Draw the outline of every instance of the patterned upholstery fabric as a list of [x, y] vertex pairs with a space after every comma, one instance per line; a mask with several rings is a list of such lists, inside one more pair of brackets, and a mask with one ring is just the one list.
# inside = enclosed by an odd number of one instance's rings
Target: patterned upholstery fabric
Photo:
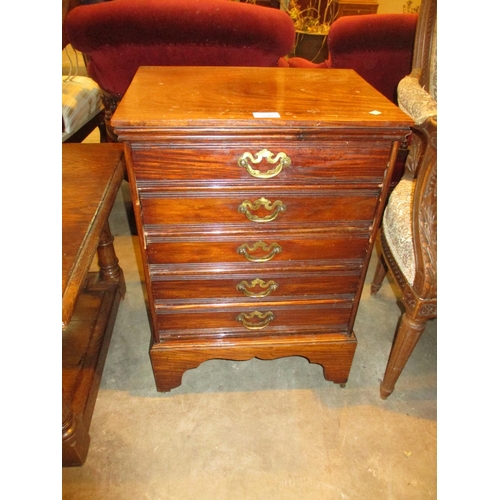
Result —
[[422, 124], [428, 117], [437, 116], [437, 102], [433, 99], [431, 95], [420, 86], [417, 78], [409, 76], [407, 76], [398, 84], [398, 103], [400, 108], [411, 117], [412, 117], [417, 125]]
[[100, 95], [99, 86], [91, 78], [80, 76], [67, 77], [69, 76], [62, 76], [62, 110], [63, 134], [68, 135], [73, 133], [79, 129], [99, 112], [103, 107]]
[[413, 284], [415, 273], [415, 258], [413, 244], [411, 215], [412, 213], [411, 207], [413, 199], [415, 184], [414, 180], [408, 180], [403, 178], [398, 184], [392, 192], [385, 210], [383, 220], [383, 229], [389, 248], [401, 271], [409, 283]]
[[[415, 258], [413, 242], [412, 216], [413, 204], [413, 199], [416, 181], [403, 178], [396, 187], [390, 197], [384, 213], [383, 222], [384, 233], [388, 245], [394, 258], [409, 284], [413, 285], [415, 276]], [[416, 77], [409, 75], [402, 79], [398, 85], [398, 106], [413, 119], [416, 125], [422, 125], [429, 117], [437, 117], [437, 45], [436, 26], [435, 24], [429, 63], [429, 89], [424, 89]]]

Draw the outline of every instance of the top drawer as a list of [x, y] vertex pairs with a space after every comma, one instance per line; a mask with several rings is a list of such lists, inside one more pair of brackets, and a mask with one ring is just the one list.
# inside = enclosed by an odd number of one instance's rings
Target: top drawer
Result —
[[301, 143], [295, 142], [260, 145], [246, 144], [194, 145], [188, 148], [168, 147], [148, 144], [146, 148], [132, 146], [133, 171], [138, 188], [146, 189], [150, 185], [172, 184], [178, 182], [185, 186], [186, 182], [194, 185], [198, 183], [242, 182], [250, 185], [290, 184], [316, 183], [320, 180], [324, 183], [347, 182], [381, 182], [388, 162], [390, 147], [389, 141], [374, 142], [357, 140], [322, 143]]

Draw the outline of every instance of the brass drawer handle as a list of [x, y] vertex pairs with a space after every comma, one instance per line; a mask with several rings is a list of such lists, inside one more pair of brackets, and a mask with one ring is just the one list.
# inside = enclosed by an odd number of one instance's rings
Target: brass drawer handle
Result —
[[[253, 203], [248, 200], [243, 201], [238, 208], [238, 211], [246, 216], [251, 222], [263, 223], [270, 222], [276, 219], [280, 213], [286, 211], [286, 205], [282, 201], [278, 200], [273, 203], [265, 198], [262, 197]], [[262, 207], [263, 207], [268, 211], [274, 211], [271, 214], [264, 217], [260, 217], [252, 213], [251, 211], [255, 211]]]
[[[236, 319], [246, 328], [250, 330], [260, 330], [268, 326], [271, 321], [275, 318], [274, 314], [270, 311], [263, 313], [259, 311], [255, 311], [251, 313], [242, 313], [238, 315]], [[255, 321], [255, 317], [256, 318], [263, 321]]]
[[[291, 165], [291, 159], [283, 152], [278, 153], [275, 157], [271, 151], [264, 149], [257, 153], [255, 157], [250, 152], [245, 152], [238, 160], [238, 165], [246, 169], [251, 176], [262, 179], [266, 179], [271, 178], [279, 174], [283, 168]], [[268, 164], [275, 164], [279, 162], [276, 167], [265, 172], [261, 172], [260, 170], [252, 168], [249, 161], [254, 165], [259, 163], [264, 159], [266, 159]]]
[[[245, 243], [237, 248], [237, 253], [244, 256], [248, 261], [253, 262], [265, 262], [270, 261], [273, 257], [281, 252], [282, 248], [279, 244], [275, 242], [270, 245], [268, 245], [261, 241], [260, 241], [252, 245]], [[265, 252], [269, 252], [265, 255], [260, 257], [252, 255], [250, 254], [260, 249]]]
[[[236, 287], [237, 290], [242, 292], [245, 296], [253, 298], [260, 298], [268, 296], [272, 292], [278, 289], [278, 285], [275, 281], [271, 280], [266, 283], [266, 282], [258, 278], [249, 283], [245, 280], [240, 282]], [[251, 290], [257, 287], [264, 289], [260, 292], [254, 292]]]

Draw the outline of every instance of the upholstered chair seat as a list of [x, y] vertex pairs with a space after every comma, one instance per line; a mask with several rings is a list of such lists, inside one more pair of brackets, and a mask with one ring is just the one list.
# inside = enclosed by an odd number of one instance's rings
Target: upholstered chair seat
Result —
[[101, 98], [99, 86], [91, 78], [83, 76], [62, 76], [62, 142], [68, 141], [72, 136], [104, 110]]
[[391, 253], [407, 281], [412, 285], [415, 277], [415, 257], [413, 245], [412, 224], [411, 210], [415, 187], [415, 182], [407, 179], [402, 179], [395, 188], [391, 195], [383, 216], [383, 228], [387, 243], [390, 249]]
[[104, 120], [104, 107], [101, 99], [99, 87], [96, 82], [87, 76], [86, 70], [79, 65], [79, 54], [69, 43], [64, 31], [64, 25], [67, 14], [84, 0], [62, 0], [62, 21], [63, 25], [62, 40], [63, 58], [62, 95], [62, 142], [83, 142], [96, 128], [100, 128], [100, 142], [106, 142], [106, 132]]
[[[409, 284], [413, 286], [415, 275], [415, 259], [412, 222], [412, 213], [416, 181], [415, 177], [403, 177], [390, 196], [383, 218], [383, 225], [385, 238], [392, 255]], [[433, 95], [422, 88], [417, 78], [413, 76], [407, 76], [398, 84], [398, 100], [400, 108], [413, 118], [416, 126], [421, 126], [428, 118], [437, 117], [437, 103], [435, 99], [437, 92], [437, 85], [432, 86]]]

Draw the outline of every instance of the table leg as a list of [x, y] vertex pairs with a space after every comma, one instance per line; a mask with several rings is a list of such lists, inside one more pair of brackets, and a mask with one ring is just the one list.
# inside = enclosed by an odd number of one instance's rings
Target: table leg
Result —
[[123, 272], [119, 265], [119, 262], [115, 252], [113, 243], [114, 239], [109, 226], [109, 222], [106, 223], [101, 233], [97, 250], [98, 256], [98, 264], [100, 269], [99, 276], [100, 280], [111, 282], [109, 281], [120, 283], [120, 293], [123, 299], [125, 294], [126, 288]]

